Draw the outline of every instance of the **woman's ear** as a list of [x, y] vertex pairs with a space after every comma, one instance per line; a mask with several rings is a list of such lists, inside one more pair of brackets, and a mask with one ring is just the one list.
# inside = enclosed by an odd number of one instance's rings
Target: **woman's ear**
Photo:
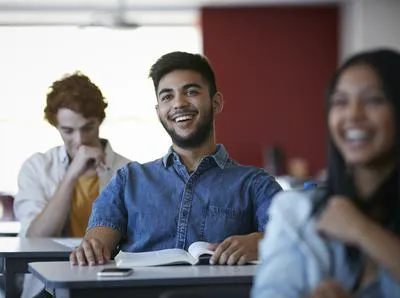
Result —
[[214, 113], [215, 114], [216, 114], [220, 113], [223, 109], [224, 102], [222, 93], [220, 92], [216, 92], [214, 96], [212, 98], [212, 102]]

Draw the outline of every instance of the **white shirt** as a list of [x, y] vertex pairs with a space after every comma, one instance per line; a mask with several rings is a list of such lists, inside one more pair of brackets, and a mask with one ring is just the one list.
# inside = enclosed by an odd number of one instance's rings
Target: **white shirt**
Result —
[[[65, 146], [59, 146], [49, 150], [44, 153], [36, 153], [25, 161], [21, 168], [18, 177], [18, 192], [14, 201], [14, 210], [16, 218], [21, 222], [21, 227], [20, 236], [26, 236], [26, 233], [32, 221], [40, 214], [54, 194], [66, 171], [69, 165], [69, 160]], [[100, 192], [118, 169], [130, 161], [129, 160], [113, 151], [108, 141], [105, 148], [106, 158], [106, 163], [107, 169], [99, 171], [100, 187]]]
[[[316, 194], [317, 188], [311, 190], [291, 191], [282, 192], [276, 195], [269, 210], [270, 220], [266, 228], [266, 235], [260, 243], [259, 248], [259, 253], [261, 261], [256, 276], [254, 277], [251, 298], [258, 298], [270, 297], [277, 298], [301, 298], [306, 296], [316, 288], [321, 281], [328, 279], [335, 279], [343, 289], [350, 292], [356, 283], [363, 266], [363, 256], [358, 260], [353, 260], [353, 265], [348, 263], [345, 244], [340, 241], [321, 236], [315, 228], [316, 215], [312, 215], [319, 198]], [[363, 298], [371, 297], [378, 298], [389, 298], [400, 297], [400, 284], [384, 267], [379, 267], [377, 277], [377, 283], [368, 285], [359, 289], [352, 297]]]
[[[26, 160], [22, 166], [18, 176], [18, 192], [14, 201], [14, 211], [16, 217], [21, 223], [20, 237], [25, 237], [28, 229], [32, 222], [42, 211], [53, 196], [69, 165], [69, 160], [65, 146], [59, 146], [51, 149], [44, 153], [36, 153]], [[98, 172], [101, 191], [119, 168], [129, 162], [129, 160], [113, 151], [109, 142], [105, 140], [107, 142], [105, 147], [106, 159], [106, 169]], [[43, 284], [39, 282], [30, 274], [25, 277], [23, 293], [21, 297], [31, 297], [37, 294], [43, 288]]]

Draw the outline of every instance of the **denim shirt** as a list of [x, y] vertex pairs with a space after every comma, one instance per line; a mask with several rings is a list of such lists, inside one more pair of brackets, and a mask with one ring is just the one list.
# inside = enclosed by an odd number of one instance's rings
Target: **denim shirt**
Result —
[[258, 231], [262, 232], [268, 220], [267, 211], [273, 197], [281, 188], [274, 178], [261, 169], [249, 166], [243, 166], [230, 159], [226, 150], [222, 145], [217, 145], [217, 150], [214, 155], [204, 157], [194, 172], [189, 173], [177, 154], [171, 149], [164, 158], [143, 164], [133, 162], [120, 169], [94, 203], [88, 229], [98, 226], [109, 227], [119, 231], [123, 237], [120, 248], [124, 251], [140, 252], [170, 248], [178, 248], [187, 249], [190, 244], [196, 241], [219, 242], [232, 235], [243, 235]]
[[[363, 267], [364, 259], [363, 255], [349, 263], [347, 257], [345, 247], [343, 243], [321, 237], [315, 228], [315, 219], [310, 215], [314, 205], [312, 201], [314, 191], [287, 191], [276, 196], [270, 209], [270, 221], [266, 230], [267, 235], [260, 243], [259, 252], [261, 260], [254, 281], [251, 298], [273, 297], [278, 298], [303, 298], [313, 291], [321, 281], [328, 279], [335, 279], [345, 291], [352, 292]], [[389, 298], [400, 297], [400, 284], [383, 268], [379, 268], [376, 282], [363, 287], [354, 293], [354, 297], [361, 298]]]

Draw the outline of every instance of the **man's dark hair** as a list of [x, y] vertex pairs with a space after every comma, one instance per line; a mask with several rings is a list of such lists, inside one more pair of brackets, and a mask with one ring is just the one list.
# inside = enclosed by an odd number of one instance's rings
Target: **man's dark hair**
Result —
[[159, 83], [162, 77], [171, 72], [177, 70], [191, 70], [199, 73], [202, 77], [209, 85], [209, 93], [211, 97], [214, 96], [217, 91], [215, 76], [214, 72], [207, 58], [199, 54], [195, 54], [184, 52], [171, 52], [160, 57], [152, 66], [150, 70], [149, 76], [153, 81], [154, 86], [156, 93], [158, 88]]

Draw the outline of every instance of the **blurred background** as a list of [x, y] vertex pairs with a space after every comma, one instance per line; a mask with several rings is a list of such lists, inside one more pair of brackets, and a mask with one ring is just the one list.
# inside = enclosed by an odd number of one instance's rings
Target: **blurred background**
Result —
[[23, 161], [35, 152], [45, 150], [62, 143], [57, 131], [42, 119], [48, 86], [65, 74], [80, 71], [89, 76], [100, 88], [108, 100], [107, 117], [102, 127], [101, 136], [109, 139], [115, 151], [140, 162], [150, 161], [164, 155], [170, 145], [170, 139], [158, 122], [155, 111], [156, 97], [147, 72], [158, 57], [168, 52], [178, 50], [205, 54], [210, 60], [216, 72], [218, 86], [225, 99], [224, 111], [216, 118], [217, 141], [225, 145], [233, 158], [241, 163], [264, 167], [277, 176], [288, 176], [307, 179], [324, 173], [325, 154], [324, 90], [333, 71], [346, 56], [362, 49], [381, 47], [400, 48], [400, 0], [234, 0], [89, 0], [19, 0], [10, 1], [0, 0], [0, 192], [15, 194], [17, 174]]

